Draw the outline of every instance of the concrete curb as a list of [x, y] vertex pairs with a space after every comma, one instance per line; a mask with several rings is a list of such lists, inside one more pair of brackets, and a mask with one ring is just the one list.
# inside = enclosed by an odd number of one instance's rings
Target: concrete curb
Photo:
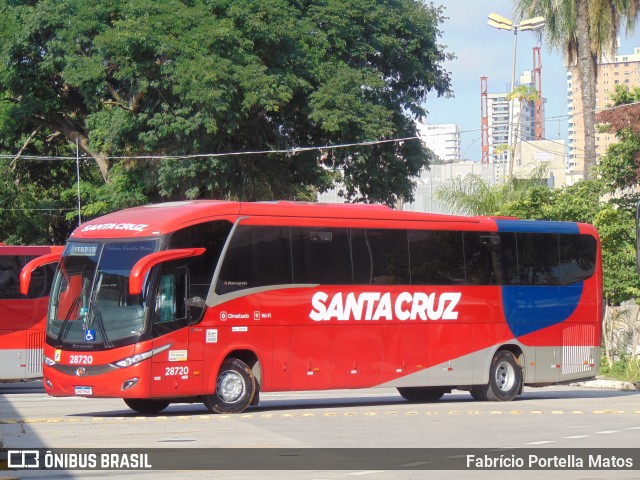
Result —
[[570, 385], [572, 385], [580, 387], [584, 387], [598, 389], [607, 389], [614, 390], [633, 391], [638, 390], [638, 386], [632, 382], [599, 378], [595, 378], [597, 379], [581, 382], [577, 382]]

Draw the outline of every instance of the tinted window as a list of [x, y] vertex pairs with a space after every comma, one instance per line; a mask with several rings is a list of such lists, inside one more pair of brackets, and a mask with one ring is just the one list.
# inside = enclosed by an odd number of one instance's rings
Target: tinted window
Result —
[[185, 267], [168, 270], [164, 268], [159, 278], [158, 286], [154, 302], [153, 331], [153, 336], [156, 337], [170, 332], [183, 327], [187, 324], [188, 317], [187, 288], [187, 269]]
[[25, 257], [4, 255], [6, 256], [0, 256], [0, 298], [8, 299], [21, 298], [19, 291], [19, 280], [20, 272], [26, 261]]
[[182, 259], [171, 265], [186, 265], [189, 270], [189, 278], [190, 282], [188, 294], [193, 303], [204, 302], [208, 293], [218, 260], [232, 226], [231, 222], [217, 221], [195, 225], [175, 232], [171, 237], [169, 244], [170, 249], [202, 247], [206, 248], [206, 252], [202, 255], [186, 259]]
[[234, 234], [224, 260], [217, 283], [216, 292], [221, 294], [243, 289], [270, 285], [289, 284], [293, 282], [291, 261], [290, 236], [289, 227], [257, 226], [245, 226], [239, 225]]
[[464, 243], [466, 283], [474, 285], [488, 285], [517, 284], [517, 268], [515, 234], [509, 233], [481, 232], [463, 232]]
[[560, 280], [558, 268], [559, 262], [559, 236], [555, 234], [529, 233], [517, 233], [519, 276], [521, 285], [560, 285]]
[[413, 285], [425, 284], [442, 285], [463, 284], [465, 279], [463, 245], [462, 232], [440, 231], [408, 231], [411, 268], [411, 280]]
[[352, 250], [354, 274], [354, 283], [359, 284], [410, 284], [407, 230], [357, 229], [352, 229]]
[[292, 233], [292, 253], [294, 273], [294, 283], [331, 284], [352, 284], [353, 280], [349, 244], [348, 229], [324, 228], [293, 228]]
[[28, 295], [25, 297], [19, 293], [19, 279], [22, 268], [30, 261], [38, 257], [34, 256], [6, 256], [0, 256], [0, 299], [36, 298], [48, 296], [50, 294], [51, 284], [56, 267], [56, 263], [47, 264], [37, 268], [32, 272]]
[[53, 278], [57, 264], [55, 263], [51, 263], [39, 267], [32, 272], [31, 280], [27, 297], [30, 298], [36, 298], [48, 296], [50, 292]]
[[559, 243], [560, 255], [560, 260], [559, 273], [561, 284], [566, 285], [585, 280], [593, 275], [595, 270], [596, 256], [596, 239], [587, 235], [577, 235], [560, 235]]

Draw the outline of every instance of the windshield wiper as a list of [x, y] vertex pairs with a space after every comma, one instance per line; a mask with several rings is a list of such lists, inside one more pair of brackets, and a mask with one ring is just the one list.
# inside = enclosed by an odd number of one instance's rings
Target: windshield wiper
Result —
[[58, 335], [56, 339], [57, 345], [59, 348], [62, 344], [62, 340], [67, 337], [66, 336], [68, 332], [70, 325], [71, 325], [69, 321], [72, 313], [79, 303], [82, 296], [77, 296], [73, 301], [66, 314], [62, 324]]
[[97, 324], [98, 330], [103, 340], [104, 347], [109, 348], [113, 347], [112, 342], [108, 338], [102, 317], [100, 309], [95, 308], [95, 312], [93, 316], [92, 322], [96, 322]]

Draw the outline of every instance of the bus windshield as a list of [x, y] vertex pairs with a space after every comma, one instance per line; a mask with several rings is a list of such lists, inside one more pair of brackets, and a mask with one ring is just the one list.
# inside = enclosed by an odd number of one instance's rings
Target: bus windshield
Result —
[[55, 346], [83, 344], [85, 349], [98, 349], [134, 343], [145, 330], [145, 295], [130, 295], [128, 291], [129, 276], [132, 267], [139, 259], [157, 250], [160, 242], [157, 238], [152, 240], [100, 243], [70, 242], [66, 248], [53, 282], [49, 312], [47, 320], [47, 341]]

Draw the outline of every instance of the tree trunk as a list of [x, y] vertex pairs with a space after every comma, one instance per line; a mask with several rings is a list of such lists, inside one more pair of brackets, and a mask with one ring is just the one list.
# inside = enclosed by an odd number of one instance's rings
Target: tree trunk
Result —
[[605, 354], [609, 368], [611, 369], [613, 366], [613, 320], [615, 316], [615, 307], [611, 307], [607, 303], [605, 307], [605, 312], [603, 324], [603, 335], [605, 351]]
[[110, 167], [107, 155], [99, 152], [96, 152], [91, 149], [88, 137], [72, 124], [63, 118], [60, 118], [55, 120], [55, 125], [60, 132], [70, 141], [75, 144], [77, 139], [79, 147], [92, 157], [94, 158], [99, 168], [105, 183], [109, 183], [109, 167]]
[[582, 111], [584, 134], [584, 179], [593, 179], [592, 167], [596, 165], [595, 122], [596, 96], [597, 70], [597, 60], [591, 49], [588, 0], [577, 0], [576, 5], [577, 12], [576, 23], [577, 49], [577, 66], [579, 73], [582, 104]]

